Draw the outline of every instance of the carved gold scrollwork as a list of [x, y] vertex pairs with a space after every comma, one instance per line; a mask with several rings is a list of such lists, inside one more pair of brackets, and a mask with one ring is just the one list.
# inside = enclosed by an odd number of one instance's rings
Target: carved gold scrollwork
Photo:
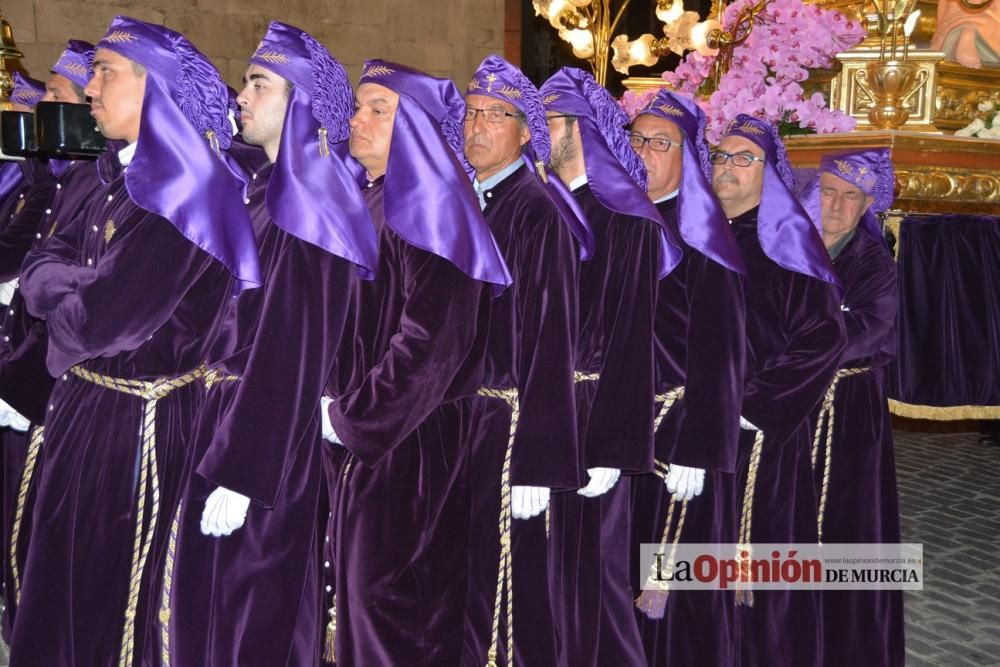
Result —
[[910, 170], [897, 168], [896, 175], [899, 190], [898, 199], [938, 199], [947, 198], [953, 201], [974, 201], [986, 204], [1000, 202], [1000, 174], [992, 173], [969, 173], [968, 170], [951, 169]]

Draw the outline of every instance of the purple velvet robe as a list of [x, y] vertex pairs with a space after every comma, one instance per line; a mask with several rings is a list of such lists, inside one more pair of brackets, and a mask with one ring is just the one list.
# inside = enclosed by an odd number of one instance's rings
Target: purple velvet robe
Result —
[[[517, 388], [519, 403], [519, 418], [512, 451], [510, 485], [543, 486], [559, 491], [581, 486], [573, 379], [577, 325], [577, 282], [579, 249], [574, 236], [529, 169], [523, 165], [485, 194], [487, 205], [483, 212], [515, 280], [512, 287], [489, 303], [489, 332], [482, 385], [494, 389]], [[502, 399], [478, 397], [473, 400], [470, 449], [471, 537], [468, 549], [470, 564], [470, 587], [462, 664], [479, 667], [486, 664], [491, 634], [500, 552], [499, 518], [501, 491], [500, 479], [509, 436], [511, 409]], [[556, 660], [555, 634], [547, 589], [547, 552], [544, 514], [528, 520], [512, 519], [512, 536], [515, 665], [553, 665]], [[506, 610], [498, 644], [501, 665], [506, 663]]]
[[588, 499], [572, 491], [553, 495], [551, 503], [549, 553], [550, 587], [560, 651], [559, 664], [573, 667], [646, 664], [633, 610], [634, 593], [630, 580], [630, 475], [648, 473], [653, 470], [653, 442], [652, 438], [654, 378], [653, 333], [658, 281], [660, 230], [654, 222], [615, 213], [598, 202], [586, 185], [573, 191], [591, 226], [597, 243], [595, 257], [581, 266], [579, 290], [580, 325], [576, 371], [601, 374], [598, 381], [583, 381], [576, 385], [579, 436], [582, 443], [581, 480], [587, 480], [586, 468], [607, 467], [622, 469], [623, 476], [607, 494]]
[[489, 298], [489, 290], [445, 259], [404, 242], [386, 223], [383, 208], [383, 180], [370, 184], [365, 193], [379, 237], [379, 262], [375, 280], [356, 283], [343, 343], [326, 393], [335, 399], [329, 410], [332, 425], [348, 452], [333, 444], [328, 478], [331, 514], [328, 531], [335, 569], [336, 604], [337, 621], [336, 650], [338, 665], [453, 665], [459, 661], [468, 583], [467, 547], [469, 534], [468, 423], [471, 397], [478, 388], [486, 331], [476, 323], [481, 303]]
[[[728, 531], [734, 524], [730, 493], [736, 466], [746, 350], [744, 277], [685, 245], [681, 262], [659, 285], [655, 324], [655, 358], [657, 395], [683, 385], [686, 394], [666, 414], [655, 434], [655, 455], [658, 462], [706, 469], [704, 492], [689, 502], [680, 541], [690, 543], [715, 543], [732, 541]], [[664, 619], [655, 621], [637, 612], [648, 664], [733, 664], [734, 609], [732, 594], [721, 591], [671, 591]], [[661, 476], [645, 474], [632, 479], [633, 527], [631, 566], [636, 572], [633, 583], [637, 593], [649, 573], [639, 570], [639, 544], [660, 542], [671, 497]], [[677, 231], [677, 198], [656, 205], [667, 224]], [[672, 530], [677, 526], [679, 507], [675, 511]]]
[[[44, 244], [50, 232], [73, 221], [86, 201], [100, 186], [94, 162], [73, 163], [58, 179], [51, 179], [43, 162], [44, 174], [35, 173], [27, 181], [34, 182], [42, 181], [41, 191], [48, 194], [48, 199], [32, 190], [24, 193], [26, 203], [18, 215], [10, 215], [8, 224], [0, 235], [5, 276], [18, 275], [23, 258], [31, 248]], [[54, 381], [44, 364], [48, 340], [44, 322], [33, 317], [27, 311], [20, 291], [16, 289], [0, 330], [0, 397], [32, 422], [32, 426], [43, 424], [49, 397]], [[8, 640], [16, 609], [16, 596], [11, 565], [10, 542], [31, 429], [24, 433], [6, 429], [3, 434], [3, 528], [2, 532], [4, 560], [5, 615], [3, 629]], [[38, 469], [37, 462], [33, 474], [27, 481], [25, 501], [19, 527], [16, 554], [19, 572], [23, 573], [25, 556], [31, 529], [31, 509], [33, 505]]]
[[[182, 500], [172, 591], [171, 639], [173, 665], [316, 665], [320, 656], [319, 532], [318, 513], [322, 484], [321, 445], [318, 406], [340, 339], [355, 270], [350, 263], [285, 232], [272, 221], [264, 200], [272, 167], [268, 165], [253, 175], [247, 197], [259, 247], [265, 286], [243, 292], [232, 301], [224, 328], [208, 359], [209, 367], [241, 379], [216, 383], [209, 392], [192, 439], [192, 468]], [[206, 498], [218, 485], [248, 496], [252, 500], [244, 526], [229, 536], [217, 538], [201, 534], [200, 521]]]
[[[108, 154], [98, 162], [107, 185], [106, 196], [91, 198], [77, 223], [27, 255], [21, 277], [21, 289], [30, 312], [46, 320], [49, 336], [47, 367], [58, 379], [50, 400], [31, 537], [22, 584], [22, 595], [11, 646], [13, 664], [117, 664], [121, 647], [135, 535], [138, 462], [145, 400], [96, 385], [67, 372], [74, 364], [110, 377], [149, 380], [188, 374], [202, 363], [230, 296], [232, 279], [225, 267], [185, 238], [169, 221], [141, 209], [129, 198], [116, 154]], [[159, 582], [195, 413], [204, 400], [204, 385], [197, 381], [169, 393], [155, 406], [158, 503], [146, 502], [146, 520], [158, 509], [158, 520], [141, 578], [134, 628], [134, 660], [160, 655], [155, 620], [159, 607]]]
[[[756, 207], [732, 220], [732, 226], [747, 266], [747, 370], [741, 415], [765, 434], [756, 479], [751, 528], [752, 543], [813, 543], [817, 541], [816, 500], [811, 467], [810, 414], [821, 400], [835, 372], [845, 344], [844, 325], [835, 288], [824, 282], [780, 267], [764, 253], [757, 237]], [[823, 654], [820, 591], [756, 590], [753, 605], [736, 607], [737, 660], [742, 664], [777, 665], [806, 665], [819, 663]], [[730, 490], [735, 513], [731, 541], [736, 543], [743, 495], [755, 432], [741, 431], [735, 485]]]
[[[832, 453], [823, 527], [823, 543], [895, 543], [900, 541], [900, 525], [891, 422], [887, 401], [884, 370], [896, 357], [895, 323], [897, 307], [896, 265], [882, 242], [859, 229], [832, 262], [845, 289], [843, 314], [848, 342], [839, 367], [843, 369], [871, 368], [866, 373], [840, 378], [835, 393]], [[904, 665], [905, 659], [902, 591], [823, 591], [824, 663], [831, 665]], [[817, 492], [821, 491], [825, 450], [821, 443], [815, 473]], [[815, 411], [811, 423], [815, 429], [817, 415]]]

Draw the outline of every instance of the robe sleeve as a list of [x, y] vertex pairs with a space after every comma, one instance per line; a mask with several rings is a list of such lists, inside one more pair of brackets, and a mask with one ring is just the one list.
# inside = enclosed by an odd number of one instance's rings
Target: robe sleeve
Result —
[[285, 479], [286, 473], [300, 448], [317, 446], [320, 399], [342, 335], [354, 270], [350, 263], [302, 240], [289, 236], [280, 258], [268, 278], [260, 320], [245, 369], [229, 407], [197, 469], [198, 473], [213, 483], [243, 494], [264, 507], [273, 508]]
[[46, 414], [46, 408], [53, 383], [45, 364], [47, 341], [45, 322], [35, 321], [18, 347], [0, 361], [0, 397], [35, 424], [43, 424]]
[[847, 338], [847, 346], [841, 358], [846, 361], [870, 357], [879, 353], [895, 322], [897, 307], [897, 280], [895, 262], [886, 255], [878, 257], [879, 261], [867, 262], [859, 276], [851, 280], [844, 301], [849, 310], [843, 312]]
[[806, 419], [822, 398], [835, 373], [846, 342], [843, 320], [835, 290], [819, 280], [783, 270], [771, 278], [775, 281], [786, 281], [787, 289], [781, 289], [781, 285], [772, 285], [771, 290], [780, 290], [782, 301], [774, 304], [784, 332], [767, 332], [767, 335], [783, 335], [786, 341], [782, 352], [767, 366], [750, 378], [745, 387], [742, 415], [763, 432], [768, 442], [784, 443]]
[[32, 188], [24, 200], [25, 204], [19, 213], [7, 222], [0, 236], [0, 282], [7, 282], [18, 276], [24, 258], [36, 240], [35, 234], [40, 233], [44, 236], [49, 230], [40, 228], [52, 195], [52, 188]]
[[619, 218], [609, 225], [607, 237], [609, 266], [603, 289], [603, 355], [599, 379], [588, 419], [584, 453], [585, 468], [610, 467], [632, 474], [651, 473], [653, 465], [653, 446], [652, 442], [653, 404], [650, 398], [655, 392], [654, 369], [654, 319], [658, 285], [659, 247], [659, 228], [652, 222], [635, 218]]
[[681, 465], [728, 473], [735, 472], [739, 435], [739, 420], [743, 394], [746, 349], [745, 308], [742, 276], [692, 250], [687, 282], [689, 305], [685, 383], [685, 394], [682, 404], [682, 421], [669, 461]]
[[554, 214], [545, 219], [532, 221], [532, 235], [521, 251], [523, 258], [515, 284], [517, 300], [514, 306], [521, 314], [517, 345], [520, 415], [512, 454], [511, 484], [567, 489], [580, 488], [580, 478], [573, 371], [575, 366], [578, 307], [577, 301], [578, 245], [567, 226]]
[[[391, 450], [406, 438], [438, 407], [469, 352], [475, 339], [477, 311], [484, 284], [467, 276], [445, 259], [404, 242], [396, 235], [393, 241], [403, 247], [400, 253], [403, 290], [405, 300], [398, 329], [389, 342], [387, 351], [355, 390], [336, 398], [329, 406], [329, 414], [333, 428], [348, 450], [365, 465], [374, 466]], [[379, 276], [375, 280], [391, 278]]]
[[[57, 376], [80, 362], [97, 357], [110, 357], [124, 351], [137, 349], [165, 323], [191, 288], [215, 260], [187, 239], [166, 219], [150, 215], [125, 235], [115, 237], [113, 244], [94, 267], [71, 265], [47, 247], [28, 253], [23, 272], [26, 285], [23, 292], [32, 312], [47, 321], [49, 336], [47, 365], [51, 374]], [[38, 308], [45, 303], [49, 308]]]

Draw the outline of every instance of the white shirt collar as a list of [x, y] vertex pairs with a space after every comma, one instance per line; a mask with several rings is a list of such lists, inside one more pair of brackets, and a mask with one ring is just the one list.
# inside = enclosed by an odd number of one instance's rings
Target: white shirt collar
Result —
[[127, 167], [130, 163], [136, 151], [137, 143], [133, 142], [120, 150], [118, 153], [118, 157], [119, 161], [123, 167]]
[[679, 188], [655, 200], [653, 203], [656, 204], [667, 201], [674, 198], [678, 196], [679, 192]]
[[568, 185], [569, 189], [571, 192], [576, 190], [588, 183], [588, 179], [586, 173], [584, 173], [577, 177], [572, 180]]

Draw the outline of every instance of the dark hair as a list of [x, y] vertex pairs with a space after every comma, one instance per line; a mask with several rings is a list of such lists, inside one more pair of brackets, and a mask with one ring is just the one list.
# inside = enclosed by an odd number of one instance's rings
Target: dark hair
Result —
[[285, 86], [284, 90], [286, 99], [289, 98], [294, 88], [294, 84], [289, 80], [285, 79]]

